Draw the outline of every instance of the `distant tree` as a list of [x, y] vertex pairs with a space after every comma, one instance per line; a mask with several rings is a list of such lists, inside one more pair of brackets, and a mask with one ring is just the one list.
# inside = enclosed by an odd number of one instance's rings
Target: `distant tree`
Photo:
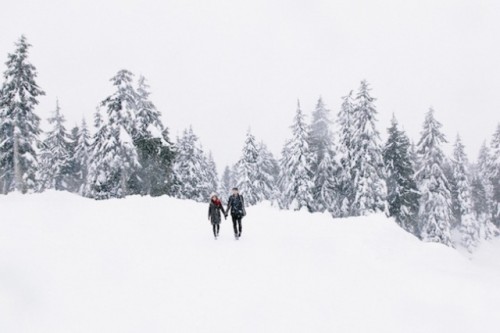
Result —
[[492, 195], [491, 199], [492, 209], [492, 220], [494, 224], [498, 227], [500, 227], [500, 123], [499, 123], [491, 141], [491, 168], [490, 179]]
[[292, 138], [285, 145], [280, 164], [280, 186], [282, 190], [282, 206], [296, 210], [300, 210], [302, 207], [306, 207], [311, 212], [313, 208], [313, 202], [312, 191], [313, 185], [311, 172], [310, 170], [311, 156], [307, 140], [308, 129], [299, 102], [292, 127]]
[[67, 191], [74, 193], [78, 193], [79, 185], [76, 174], [77, 175], [79, 171], [79, 161], [76, 159], [75, 152], [78, 139], [78, 134], [80, 131], [79, 125], [74, 125], [71, 129], [68, 134], [68, 140], [69, 138], [68, 147], [68, 153], [69, 157], [68, 166], [67, 187]]
[[483, 183], [479, 177], [475, 176], [472, 180], [471, 184], [471, 188], [472, 208], [475, 216], [480, 225], [480, 237], [487, 240], [492, 238], [499, 234], [499, 230], [494, 225], [491, 221], [491, 215], [490, 208], [488, 202], [486, 191]]
[[254, 205], [259, 202], [262, 196], [257, 181], [258, 174], [259, 172], [257, 163], [259, 154], [255, 137], [248, 130], [246, 137], [241, 157], [237, 164], [238, 172], [237, 177], [238, 187], [245, 196], [245, 200], [248, 205]]
[[342, 98], [342, 104], [337, 119], [337, 125], [339, 129], [338, 134], [338, 153], [341, 166], [337, 179], [337, 185], [338, 201], [337, 206], [339, 209], [339, 217], [346, 217], [351, 215], [351, 206], [354, 201], [355, 191], [351, 175], [353, 167], [352, 148], [352, 143], [354, 140], [354, 114], [355, 104], [352, 90], [347, 95]]
[[188, 130], [184, 130], [181, 137], [177, 139], [176, 148], [176, 155], [173, 166], [173, 173], [174, 179], [172, 189], [172, 194], [176, 197], [182, 199], [189, 199], [202, 202], [207, 200], [211, 191], [214, 191], [207, 180], [206, 171], [207, 166], [206, 159], [201, 146], [199, 143], [199, 139], [194, 133], [191, 126]]
[[145, 79], [142, 75], [139, 79], [137, 89], [134, 94], [135, 98], [134, 104], [134, 122], [131, 133], [138, 156], [141, 167], [138, 171], [137, 183], [135, 185], [135, 192], [145, 195], [150, 195], [157, 196], [169, 193], [170, 189], [169, 179], [171, 178], [172, 166], [174, 158], [174, 152], [173, 145], [170, 141], [168, 131], [161, 121], [161, 114], [150, 100], [150, 95], [149, 88]]
[[490, 239], [498, 232], [498, 228], [494, 226], [493, 222], [494, 198], [494, 187], [492, 182], [494, 181], [494, 163], [488, 146], [485, 141], [480, 148], [476, 170], [477, 175], [472, 189], [473, 193], [474, 206], [475, 214], [480, 221], [482, 226], [482, 230], [481, 235], [483, 239]]
[[473, 202], [471, 192], [471, 185], [469, 180], [468, 163], [465, 152], [465, 148], [459, 136], [458, 135], [454, 147], [452, 165], [453, 175], [456, 186], [456, 194], [457, 220], [462, 237], [462, 244], [470, 252], [478, 245], [480, 238], [481, 227], [479, 222], [473, 212]]
[[60, 191], [69, 190], [71, 170], [70, 139], [64, 124], [65, 119], [60, 110], [59, 101], [56, 101], [56, 107], [52, 117], [48, 118], [49, 125], [53, 127], [46, 133], [46, 137], [43, 142], [41, 152], [41, 177], [43, 189], [54, 189]]
[[404, 229], [418, 236], [418, 225], [419, 193], [414, 178], [415, 171], [411, 155], [411, 147], [409, 139], [404, 131], [400, 130], [396, 119], [393, 115], [391, 126], [388, 130], [388, 138], [384, 149], [383, 154], [387, 177], [386, 180], [388, 192], [387, 198], [388, 202], [389, 214], [394, 217], [399, 225]]
[[209, 152], [208, 156], [206, 160], [207, 165], [206, 172], [206, 181], [208, 184], [208, 188], [210, 192], [210, 193], [215, 192], [216, 192], [219, 187], [219, 178], [217, 170], [217, 167], [213, 157], [212, 152]]
[[40, 144], [39, 138], [40, 132], [40, 119], [35, 113], [35, 106], [39, 103], [38, 98], [45, 94], [35, 81], [37, 74], [36, 68], [28, 60], [28, 50], [31, 45], [27, 41], [25, 36], [21, 36], [17, 43], [15, 52], [8, 55], [7, 68], [4, 74], [4, 82], [1, 89], [0, 97], [0, 191], [5, 194], [15, 190], [24, 193], [35, 190], [37, 186], [37, 177], [38, 165], [37, 148]]
[[259, 196], [259, 201], [268, 200], [272, 202], [276, 202], [278, 200], [279, 192], [277, 189], [277, 180], [279, 176], [279, 166], [278, 162], [274, 157], [265, 144], [262, 142], [257, 145], [258, 156], [257, 154], [257, 164], [258, 170], [256, 179]]
[[96, 132], [94, 137], [85, 193], [97, 199], [104, 199], [114, 197], [122, 197], [140, 192], [139, 171], [141, 167], [137, 151], [132, 137], [137, 128], [135, 115], [137, 95], [132, 85], [133, 74], [126, 70], [120, 70], [111, 80], [115, 89], [114, 93], [102, 101], [101, 106], [106, 112], [105, 117], [98, 111], [95, 118]]
[[386, 210], [386, 195], [387, 191], [385, 182], [384, 167], [381, 141], [379, 133], [376, 127], [376, 118], [377, 112], [374, 103], [375, 99], [370, 94], [370, 89], [367, 81], [362, 81], [357, 95], [352, 124], [353, 134], [352, 141], [350, 142], [351, 176], [354, 192], [354, 197], [351, 206], [351, 215], [364, 215], [376, 212], [382, 212]]
[[219, 188], [218, 192], [220, 197], [225, 200], [229, 195], [234, 183], [233, 184], [233, 179], [234, 177], [231, 170], [228, 165], [226, 166], [221, 177]]
[[75, 136], [74, 149], [73, 168], [74, 191], [82, 195], [84, 194], [84, 186], [87, 179], [89, 166], [91, 155], [92, 139], [85, 119], [82, 119], [81, 125], [78, 130]]
[[452, 244], [450, 232], [451, 212], [451, 195], [448, 181], [441, 166], [446, 160], [441, 148], [442, 143], [446, 142], [445, 136], [440, 130], [442, 126], [434, 117], [434, 112], [431, 108], [426, 115], [420, 139], [417, 146], [417, 152], [419, 160], [419, 169], [416, 173], [416, 178], [421, 196], [420, 200], [419, 219], [419, 223], [420, 237], [425, 241], [436, 242], [451, 246]]
[[313, 176], [314, 185], [312, 189], [313, 201], [313, 210], [322, 212], [326, 210], [332, 211], [336, 215], [340, 214], [337, 205], [336, 183], [334, 181], [338, 173], [339, 167], [336, 163], [334, 149], [332, 129], [331, 131], [332, 122], [329, 115], [330, 111], [326, 107], [321, 97], [319, 99], [312, 115], [312, 120], [308, 135], [308, 139], [311, 156], [311, 172]]

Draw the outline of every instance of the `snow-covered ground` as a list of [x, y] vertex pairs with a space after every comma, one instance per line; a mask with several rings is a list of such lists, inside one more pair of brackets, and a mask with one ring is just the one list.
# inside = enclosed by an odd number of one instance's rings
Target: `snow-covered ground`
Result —
[[207, 205], [165, 197], [157, 198], [133, 197], [121, 200], [93, 201], [65, 193], [53, 193], [25, 196], [14, 194], [0, 197], [0, 332], [45, 332], [49, 333], [104, 332], [371, 332], [500, 332], [500, 326], [500, 239], [482, 246], [470, 260], [457, 251], [437, 244], [423, 243], [403, 231], [383, 216], [333, 220], [328, 215], [278, 211], [266, 204], [249, 208], [244, 223], [243, 236], [238, 242], [233, 238], [231, 221], [223, 221], [220, 240], [214, 241], [207, 217]]

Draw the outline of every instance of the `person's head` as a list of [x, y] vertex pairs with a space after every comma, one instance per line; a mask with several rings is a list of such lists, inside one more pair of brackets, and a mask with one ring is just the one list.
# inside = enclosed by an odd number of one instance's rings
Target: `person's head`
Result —
[[232, 194], [235, 195], [239, 194], [239, 191], [237, 187], [234, 187], [232, 190]]
[[218, 198], [216, 193], [212, 193], [211, 195], [211, 199], [212, 201], [216, 201]]

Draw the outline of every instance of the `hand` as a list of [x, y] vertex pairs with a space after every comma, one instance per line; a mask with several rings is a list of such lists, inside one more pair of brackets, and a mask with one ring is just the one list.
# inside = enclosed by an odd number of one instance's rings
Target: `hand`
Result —
[[227, 220], [227, 215], [224, 215], [224, 219]]

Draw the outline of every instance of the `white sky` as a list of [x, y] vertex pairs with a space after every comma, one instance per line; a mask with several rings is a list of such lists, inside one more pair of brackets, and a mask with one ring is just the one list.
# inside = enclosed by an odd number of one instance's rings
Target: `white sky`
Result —
[[379, 130], [384, 136], [393, 112], [413, 140], [417, 141], [425, 113], [432, 105], [451, 142], [459, 131], [473, 160], [483, 140], [490, 139], [500, 118], [500, 1], [473, 0], [363, 1], [292, 1], [276, 0], [180, 1], [88, 0], [84, 1], [54, 0], [16, 0], [4, 5], [0, 15], [0, 62], [5, 62], [20, 35], [25, 34], [32, 46], [30, 59], [39, 71], [38, 83], [46, 92], [38, 108], [38, 114], [44, 118], [54, 109], [57, 96], [70, 126], [85, 116], [90, 124], [95, 108], [112, 90], [109, 80], [119, 69], [126, 68], [147, 78], [151, 87], [153, 101], [163, 114], [165, 124], [170, 128], [172, 139], [191, 123], [207, 151], [212, 151], [220, 169], [239, 158], [246, 131], [250, 127], [257, 138], [266, 142], [277, 157], [286, 138], [299, 98], [305, 112], [311, 113], [320, 94], [335, 115], [340, 107], [340, 98], [366, 78], [371, 83], [379, 114]]

